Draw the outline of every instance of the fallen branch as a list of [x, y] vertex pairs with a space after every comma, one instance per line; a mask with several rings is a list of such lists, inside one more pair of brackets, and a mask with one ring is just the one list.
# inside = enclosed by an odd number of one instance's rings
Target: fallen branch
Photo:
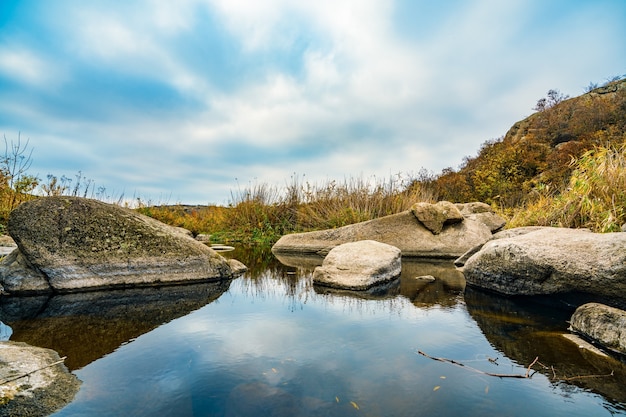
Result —
[[614, 371], [608, 374], [586, 375], [582, 375], [571, 377], [557, 377], [556, 371], [554, 366], [549, 367], [538, 361], [539, 357], [536, 357], [528, 366], [525, 374], [504, 374], [488, 372], [477, 369], [460, 362], [451, 359], [431, 356], [420, 350], [416, 351], [421, 355], [434, 360], [452, 364], [466, 369], [475, 372], [485, 375], [502, 378], [512, 378], [527, 379], [531, 378], [538, 371], [531, 372], [533, 366], [538, 365], [542, 366], [545, 369], [552, 370], [552, 380], [571, 381], [583, 379], [598, 378], [604, 378], [614, 376]]
[[67, 357], [63, 357], [58, 361], [54, 362], [45, 366], [34, 370], [29, 372], [0, 382], [0, 385], [3, 385], [31, 375], [42, 370], [46, 369], [59, 364], [63, 363], [66, 358]]
[[530, 375], [530, 371], [533, 365], [538, 361], [539, 357], [537, 356], [532, 363], [528, 366], [527, 371], [525, 377], [528, 378], [533, 375]]
[[480, 370], [466, 365], [460, 362], [451, 359], [431, 356], [420, 350], [417, 350], [419, 354], [428, 358], [438, 361], [452, 364], [466, 369], [475, 372], [485, 375], [494, 377], [503, 378], [517, 378], [524, 379], [531, 378], [530, 369], [535, 363], [538, 359], [538, 356], [528, 368], [526, 374], [507, 374], [493, 373]]

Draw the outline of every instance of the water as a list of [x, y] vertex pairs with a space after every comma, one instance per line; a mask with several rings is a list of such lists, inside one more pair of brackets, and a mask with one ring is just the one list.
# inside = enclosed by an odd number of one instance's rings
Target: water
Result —
[[[236, 256], [252, 267], [248, 274], [231, 282], [59, 296], [4, 299], [1, 306], [2, 332], [8, 338], [54, 349], [67, 358], [66, 365], [84, 382], [74, 401], [54, 416], [476, 416], [597, 416], [626, 415], [626, 366], [617, 360], [598, 359], [563, 338], [571, 308], [498, 297], [465, 288], [463, 277], [448, 263], [404, 262], [401, 281], [375, 294], [331, 292], [312, 286], [308, 260], [282, 259], [293, 266], [283, 266], [261, 254], [249, 253]], [[497, 378], [481, 372], [524, 375], [537, 356], [530, 378]], [[466, 366], [433, 360], [418, 353], [418, 349], [431, 356], [452, 359]], [[433, 284], [413, 279], [420, 275], [432, 275], [438, 278]], [[566, 379], [597, 374], [594, 378]]]

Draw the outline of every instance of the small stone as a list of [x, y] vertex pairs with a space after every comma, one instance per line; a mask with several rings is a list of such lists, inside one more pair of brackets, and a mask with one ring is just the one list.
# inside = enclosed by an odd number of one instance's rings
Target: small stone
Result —
[[436, 279], [434, 276], [430, 275], [426, 275], [422, 276], [419, 276], [415, 277], [416, 280], [428, 282], [432, 282], [436, 280]]

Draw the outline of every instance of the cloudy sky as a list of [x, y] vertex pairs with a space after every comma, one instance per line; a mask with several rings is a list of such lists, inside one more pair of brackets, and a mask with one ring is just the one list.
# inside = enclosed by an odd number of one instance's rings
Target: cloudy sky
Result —
[[0, 131], [11, 143], [20, 135], [33, 148], [31, 173], [45, 180], [47, 175], [74, 177], [79, 171], [113, 197], [138, 197], [158, 203], [228, 204], [232, 193], [253, 183], [284, 186], [293, 174], [314, 183], [360, 177], [379, 180], [399, 174], [407, 178], [423, 168], [436, 172], [446, 167], [457, 168], [465, 155], [474, 156], [483, 141], [502, 136], [513, 123], [531, 114], [535, 102], [553, 87], [570, 96], [580, 95], [591, 81], [600, 84], [613, 76], [626, 74], [626, 1], [618, 0], [141, 0], [120, 2], [99, 0], [0, 0]]

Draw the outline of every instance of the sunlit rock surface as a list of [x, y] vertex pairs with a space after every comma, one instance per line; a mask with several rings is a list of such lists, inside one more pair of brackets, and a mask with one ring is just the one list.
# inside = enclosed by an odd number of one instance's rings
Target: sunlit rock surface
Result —
[[440, 201], [439, 203], [433, 204], [422, 202], [415, 203], [410, 210], [423, 225], [434, 234], [440, 234], [445, 225], [453, 224], [462, 222], [464, 218], [457, 206], [452, 203], [445, 201]]
[[0, 265], [0, 282], [9, 293], [45, 292], [49, 291], [62, 292], [121, 287], [155, 285], [203, 280], [218, 280], [231, 278], [242, 271], [242, 265], [229, 262], [210, 248], [177, 229], [128, 209], [94, 200], [74, 197], [47, 197], [33, 200], [21, 205], [10, 214], [8, 230], [18, 246], [19, 251], [7, 257]]

